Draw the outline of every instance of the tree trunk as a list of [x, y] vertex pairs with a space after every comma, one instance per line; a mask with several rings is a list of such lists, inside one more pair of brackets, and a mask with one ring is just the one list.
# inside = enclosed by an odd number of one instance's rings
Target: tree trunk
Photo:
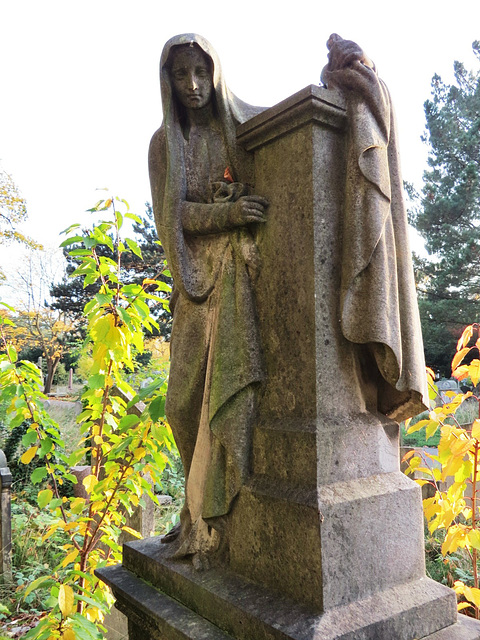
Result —
[[57, 368], [60, 361], [60, 357], [58, 356], [53, 357], [46, 356], [47, 371], [47, 375], [45, 379], [45, 383], [43, 393], [47, 395], [51, 392], [53, 382], [53, 378]]

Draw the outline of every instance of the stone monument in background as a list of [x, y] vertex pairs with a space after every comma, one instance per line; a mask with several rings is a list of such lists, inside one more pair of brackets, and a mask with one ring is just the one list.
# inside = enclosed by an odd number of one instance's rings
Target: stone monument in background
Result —
[[422, 348], [390, 97], [371, 62], [356, 44], [333, 34], [328, 42], [329, 60], [321, 76], [325, 87], [309, 86], [270, 109], [251, 108], [230, 93], [222, 77], [219, 61], [210, 44], [197, 35], [185, 34], [166, 43], [160, 65], [164, 123], [151, 140], [150, 173], [157, 226], [175, 282], [173, 298], [172, 367], [166, 408], [186, 471], [186, 500], [179, 527], [161, 538], [125, 543], [123, 565], [97, 572], [112, 587], [119, 609], [128, 616], [130, 640], [294, 640], [480, 640], [480, 624], [457, 614], [455, 593], [425, 577], [421, 489], [399, 471], [398, 420], [422, 410], [425, 385]]

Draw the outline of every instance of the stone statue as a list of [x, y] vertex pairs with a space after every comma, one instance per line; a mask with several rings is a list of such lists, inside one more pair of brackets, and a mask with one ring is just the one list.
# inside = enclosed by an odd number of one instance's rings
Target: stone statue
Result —
[[[249, 474], [251, 439], [258, 386], [265, 378], [253, 288], [260, 264], [255, 238], [256, 228], [266, 221], [267, 200], [252, 193], [252, 158], [236, 142], [236, 127], [264, 110], [239, 101], [226, 87], [216, 53], [205, 39], [192, 33], [173, 37], [165, 46], [159, 63], [164, 123], [152, 138], [149, 157], [150, 180], [156, 224], [174, 280], [171, 308], [174, 317], [171, 344], [171, 364], [166, 411], [185, 468], [186, 496], [180, 523], [162, 541], [172, 543], [174, 557], [192, 556], [195, 566], [206, 566], [225, 540], [225, 517]], [[398, 168], [392, 112], [387, 89], [378, 78], [373, 65], [358, 45], [333, 34], [328, 43], [330, 60], [322, 75], [323, 83], [340, 89], [346, 95], [351, 125], [348, 147], [343, 249], [340, 301], [342, 332], [346, 339], [358, 346], [358, 360], [362, 378], [361, 389], [366, 408], [399, 419], [423, 409], [424, 369], [422, 354], [413, 346], [420, 332]]]
[[175, 557], [192, 556], [194, 564], [202, 567], [219, 548], [224, 528], [223, 520], [249, 473], [250, 445], [256, 390], [264, 375], [252, 284], [260, 265], [254, 236], [256, 226], [265, 222], [266, 199], [251, 194], [252, 160], [236, 143], [236, 126], [262, 110], [241, 102], [226, 88], [217, 56], [210, 44], [199, 35], [187, 34], [172, 38], [164, 47], [160, 64], [163, 124], [152, 138], [149, 155], [149, 167], [155, 220], [173, 277], [174, 287], [170, 306], [173, 314], [170, 375], [166, 405], [166, 414], [177, 444], [185, 471], [186, 497], [179, 526], [164, 537], [164, 542], [173, 542]]
[[165, 45], [160, 66], [164, 124], [153, 136], [150, 152], [150, 174], [156, 222], [174, 280], [171, 367], [166, 411], [186, 469], [186, 497], [180, 528], [171, 532], [166, 546], [153, 537], [124, 544], [123, 566], [100, 568], [96, 573], [112, 587], [119, 609], [129, 617], [130, 640], [153, 640], [160, 637], [310, 640], [381, 639], [480, 640], [479, 623], [457, 615], [455, 592], [425, 576], [421, 488], [399, 471], [398, 420], [423, 409], [426, 385], [421, 336], [390, 97], [373, 64], [357, 44], [334, 35], [329, 38], [329, 61], [322, 74], [324, 86], [310, 85], [267, 110], [250, 107], [231, 94], [224, 83], [216, 54], [203, 38], [190, 34], [173, 38]]

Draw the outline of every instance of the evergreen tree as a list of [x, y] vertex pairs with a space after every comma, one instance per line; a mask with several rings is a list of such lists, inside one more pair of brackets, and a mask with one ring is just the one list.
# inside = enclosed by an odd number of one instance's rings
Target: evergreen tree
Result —
[[[428, 169], [424, 174], [424, 186], [416, 208], [411, 214], [411, 222], [423, 237], [429, 256], [427, 260], [416, 259], [416, 271], [426, 359], [428, 365], [446, 375], [450, 375], [449, 363], [455, 350], [455, 344], [464, 326], [480, 320], [480, 69], [474, 72], [467, 71], [462, 63], [454, 62], [454, 84], [445, 84], [437, 74], [432, 79], [432, 98], [425, 102], [426, 130], [424, 140], [429, 146]], [[472, 47], [480, 63], [480, 42], [475, 41]]]

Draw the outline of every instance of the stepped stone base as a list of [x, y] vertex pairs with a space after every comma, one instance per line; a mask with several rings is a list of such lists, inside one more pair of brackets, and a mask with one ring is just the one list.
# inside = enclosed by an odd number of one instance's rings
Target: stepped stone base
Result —
[[96, 573], [112, 587], [117, 602], [116, 606], [129, 618], [129, 640], [422, 640], [480, 640], [480, 624], [461, 615], [455, 625], [455, 601], [450, 590], [425, 577], [381, 592], [371, 597], [331, 609], [320, 614], [242, 578], [234, 573], [213, 569], [198, 573], [186, 562], [173, 562], [168, 559], [168, 546], [159, 544], [158, 537], [147, 540], [127, 543], [124, 548], [124, 566], [104, 568]]

